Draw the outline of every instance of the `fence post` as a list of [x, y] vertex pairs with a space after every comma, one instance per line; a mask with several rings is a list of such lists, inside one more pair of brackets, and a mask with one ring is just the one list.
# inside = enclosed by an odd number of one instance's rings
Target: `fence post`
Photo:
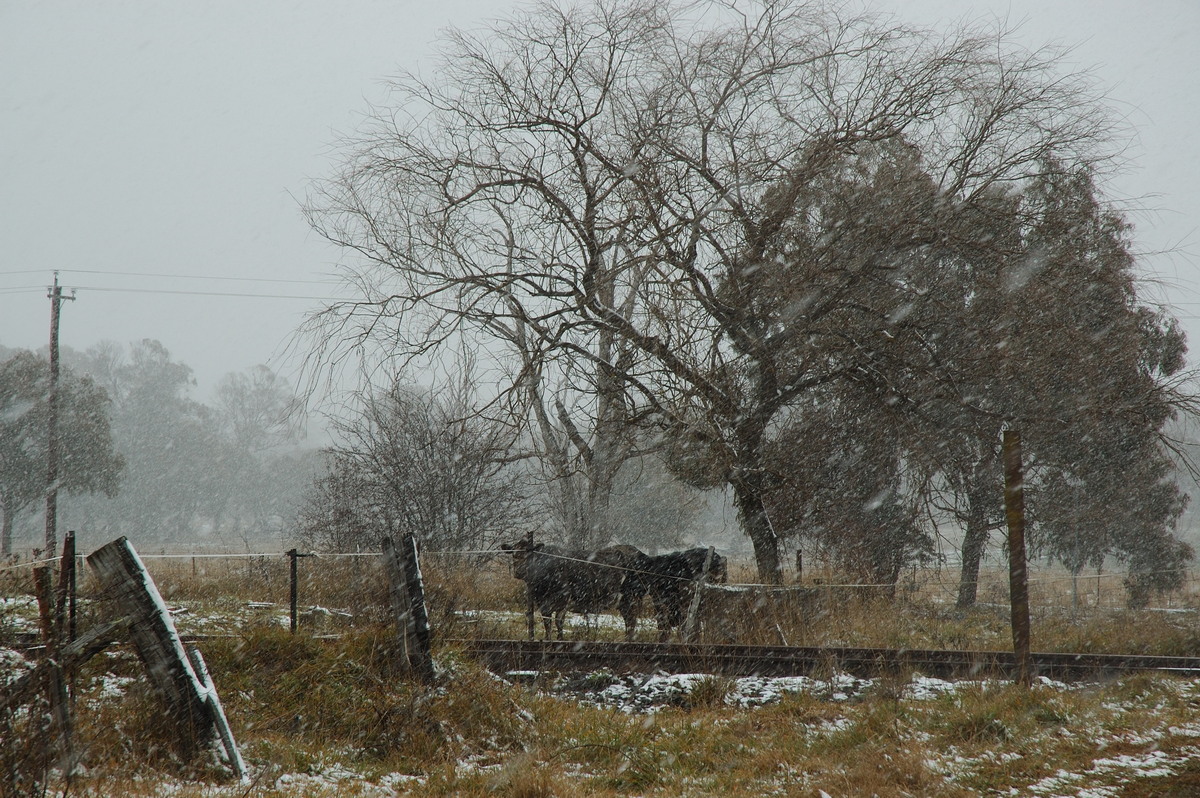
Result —
[[[39, 616], [42, 634], [45, 645], [45, 660], [49, 667], [48, 695], [54, 726], [54, 735], [60, 756], [66, 764], [64, 770], [69, 778], [72, 771], [72, 727], [64, 672], [60, 659], [60, 645], [63, 622], [56, 609], [52, 575], [49, 566], [38, 566], [33, 571], [35, 593], [39, 608]], [[60, 587], [64, 580], [60, 574]]]
[[1018, 683], [1028, 687], [1031, 683], [1030, 628], [1027, 570], [1024, 529], [1023, 473], [1020, 435], [1015, 429], [1005, 429], [1002, 445], [1005, 481], [1005, 505], [1009, 539], [1009, 558], [1011, 622]]
[[73, 530], [67, 532], [64, 545], [60, 578], [66, 584], [61, 584], [60, 589], [65, 594], [66, 602], [66, 643], [74, 642], [77, 635], [77, 565], [76, 534]]
[[301, 554], [294, 548], [286, 552], [285, 556], [290, 558], [289, 616], [290, 620], [290, 630], [293, 635], [297, 632], [298, 622], [298, 577], [297, 562], [298, 558], [313, 556], [312, 554]]
[[430, 645], [430, 633], [418, 552], [415, 538], [411, 533], [405, 533], [398, 548], [390, 534], [382, 539], [383, 557], [389, 580], [389, 592], [406, 666], [425, 682], [432, 682], [434, 677]]
[[[153, 580], [128, 540], [122, 537], [100, 548], [87, 557], [87, 562], [99, 578], [104, 595], [117, 603], [121, 613], [129, 618], [130, 637], [147, 670], [151, 682], [168, 704], [168, 717], [174, 722], [180, 742], [186, 753], [192, 754], [213, 743], [219, 733], [218, 714], [223, 714], [212, 680], [202, 681], [185, 649], [169, 613]], [[236, 770], [237, 762], [230, 761], [230, 766]]]
[[714, 547], [710, 546], [706, 553], [702, 571], [694, 581], [693, 588], [693, 593], [682, 637], [685, 644], [694, 644], [698, 629], [698, 618], [701, 595], [706, 584], [709, 571], [715, 551]]
[[[528, 578], [528, 564], [533, 552], [534, 542], [534, 533], [530, 529], [525, 538], [524, 562], [526, 569], [525, 585], [526, 607], [526, 613], [528, 636], [530, 640], [536, 640], [535, 613], [536, 609], [534, 593], [531, 582]], [[517, 552], [514, 552], [514, 567], [518, 556]], [[545, 636], [549, 639], [549, 633]]]

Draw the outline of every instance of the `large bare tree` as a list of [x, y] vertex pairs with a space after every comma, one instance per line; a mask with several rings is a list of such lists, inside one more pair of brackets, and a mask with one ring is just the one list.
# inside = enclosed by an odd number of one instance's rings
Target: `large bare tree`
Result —
[[[477, 36], [452, 30], [429, 77], [409, 73], [395, 82], [396, 98], [350, 143], [341, 173], [315, 188], [307, 207], [314, 229], [349, 252], [344, 268], [360, 295], [311, 318], [315, 363], [332, 363], [352, 350], [415, 362], [470, 337], [507, 365], [499, 393], [516, 398], [535, 379], [552, 388], [540, 406], [586, 410], [596, 435], [618, 435], [605, 425], [655, 421], [712, 480], [729, 486], [764, 579], [780, 577], [779, 545], [763, 506], [769, 478], [762, 454], [781, 412], [818, 386], [861, 374], [898, 308], [873, 305], [859, 287], [869, 282], [903, 288], [903, 264], [942, 241], [935, 214], [910, 231], [911, 207], [849, 228], [831, 228], [820, 204], [807, 201], [818, 187], [857, 172], [866, 191], [905, 156], [932, 183], [937, 209], [962, 208], [1002, 186], [1018, 186], [1050, 159], [1095, 163], [1111, 124], [1085, 76], [1062, 74], [1054, 52], [1030, 52], [1014, 45], [1002, 29], [965, 29], [935, 34], [874, 16], [849, 16], [837, 5], [781, 1], [686, 4], [598, 1], [571, 7], [532, 5]], [[789, 245], [820, 228], [810, 252]], [[790, 301], [760, 301], [773, 288]]]

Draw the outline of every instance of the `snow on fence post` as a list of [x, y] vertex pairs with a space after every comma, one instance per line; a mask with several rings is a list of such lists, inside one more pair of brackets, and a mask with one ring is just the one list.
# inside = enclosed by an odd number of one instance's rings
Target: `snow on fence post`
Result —
[[398, 631], [398, 635], [407, 667], [425, 682], [432, 682], [434, 677], [430, 645], [430, 632], [416, 540], [411, 533], [405, 533], [398, 547], [389, 534], [382, 539], [382, 551], [389, 582], [389, 593]]
[[[100, 580], [102, 597], [116, 602], [119, 613], [128, 617], [130, 637], [139, 656], [145, 664], [150, 681], [169, 706], [167, 715], [173, 722], [185, 753], [192, 754], [210, 747], [217, 739], [225, 719], [211, 679], [201, 677], [185, 649], [168, 610], [155, 584], [135, 550], [124, 536], [98, 549], [87, 557], [87, 562]], [[233, 770], [239, 771], [240, 755], [227, 758], [227, 763]], [[237, 775], [244, 777], [244, 764]]]
[[698, 618], [702, 592], [707, 582], [709, 571], [715, 551], [714, 547], [710, 546], [706, 553], [702, 571], [694, 581], [692, 597], [682, 636], [682, 642], [686, 644], [694, 644], [697, 635], [698, 627]]

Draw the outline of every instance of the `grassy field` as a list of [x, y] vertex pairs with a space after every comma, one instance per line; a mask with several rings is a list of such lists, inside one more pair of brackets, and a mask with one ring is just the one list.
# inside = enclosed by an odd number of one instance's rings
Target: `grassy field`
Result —
[[[848, 691], [832, 672], [790, 685], [751, 707], [738, 699], [749, 687], [737, 680], [701, 676], [686, 680], [662, 702], [638, 707], [596, 699], [615, 678], [603, 673], [580, 679], [544, 673], [531, 683], [499, 678], [460, 656], [450, 639], [522, 636], [521, 587], [499, 563], [474, 567], [427, 558], [425, 566], [439, 680], [434, 687], [419, 686], [399, 671], [378, 565], [368, 558], [306, 562], [301, 583], [302, 629], [293, 637], [286, 627], [286, 564], [265, 558], [222, 561], [147, 560], [182, 632], [210, 635], [201, 645], [253, 778], [249, 785], [230, 784], [212, 763], [181, 761], [163, 732], [160, 704], [147, 685], [141, 664], [127, 648], [115, 648], [91, 661], [75, 678], [76, 747], [84, 766], [68, 785], [53, 773], [49, 794], [158, 796], [388, 796], [396, 794], [506, 796], [642, 795], [961, 796], [986, 795], [1183, 796], [1200, 794], [1200, 684], [1156, 675], [1074, 686], [1038, 682], [1031, 691], [993, 680], [940, 685], [930, 691], [915, 673], [857, 683]], [[815, 586], [804, 601], [778, 603], [739, 625], [755, 642], [873, 646], [1007, 648], [1007, 607], [989, 602], [969, 611], [954, 611], [939, 588], [926, 584], [890, 600], [859, 591], [832, 592]], [[1034, 649], [1173, 654], [1200, 654], [1200, 625], [1186, 598], [1176, 597], [1171, 612], [1045, 602], [1035, 603]], [[8, 716], [0, 730], [0, 768], [36, 776], [45, 741], [37, 711]], [[0, 634], [30, 628], [30, 603], [21, 578], [4, 571]], [[575, 636], [619, 636], [614, 625], [569, 630]], [[15, 674], [22, 666], [9, 655], [0, 668]], [[727, 634], [730, 624], [713, 623], [707, 634]], [[32, 786], [8, 780], [9, 795]], [[84, 603], [84, 626], [97, 607]]]

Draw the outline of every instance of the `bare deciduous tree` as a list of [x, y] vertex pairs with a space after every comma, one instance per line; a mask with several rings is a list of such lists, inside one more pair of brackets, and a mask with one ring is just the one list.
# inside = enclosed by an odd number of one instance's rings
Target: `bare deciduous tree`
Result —
[[509, 466], [507, 430], [474, 413], [461, 392], [430, 390], [396, 384], [387, 390], [366, 395], [354, 415], [334, 421], [334, 434], [341, 440], [330, 452], [328, 473], [317, 480], [303, 514], [306, 539], [332, 545], [377, 546], [381, 534], [411, 532], [436, 549], [470, 549], [485, 546], [526, 523], [527, 499], [519, 484], [521, 475]]
[[[815, 387], [854, 376], [872, 361], [899, 308], [863, 303], [866, 282], [902, 290], [905, 263], [939, 258], [940, 213], [908, 231], [909, 207], [842, 230], [831, 221], [857, 217], [812, 200], [824, 183], [858, 184], [862, 197], [906, 157], [934, 189], [935, 208], [960, 210], [999, 186], [1018, 185], [1051, 158], [1094, 162], [1111, 124], [1083, 76], [1060, 73], [1054, 52], [1023, 51], [999, 29], [934, 34], [873, 16], [847, 16], [836, 6], [775, 0], [683, 5], [602, 0], [564, 9], [541, 3], [520, 12], [478, 37], [452, 31], [432, 79], [409, 75], [397, 81], [395, 106], [380, 111], [352, 143], [341, 175], [317, 187], [307, 209], [318, 232], [353, 253], [347, 276], [362, 296], [313, 317], [314, 363], [334, 363], [353, 350], [416, 361], [463, 337], [522, 346], [491, 349], [510, 364], [501, 392], [516, 395], [534, 375], [578, 396], [590, 396], [593, 424], [652, 421], [703, 454], [711, 480], [729, 485], [764, 579], [780, 578], [779, 546], [763, 508], [769, 478], [762, 455], [780, 413]], [[787, 290], [788, 302], [761, 301], [773, 285]], [[623, 408], [605, 418], [605, 401]]]

